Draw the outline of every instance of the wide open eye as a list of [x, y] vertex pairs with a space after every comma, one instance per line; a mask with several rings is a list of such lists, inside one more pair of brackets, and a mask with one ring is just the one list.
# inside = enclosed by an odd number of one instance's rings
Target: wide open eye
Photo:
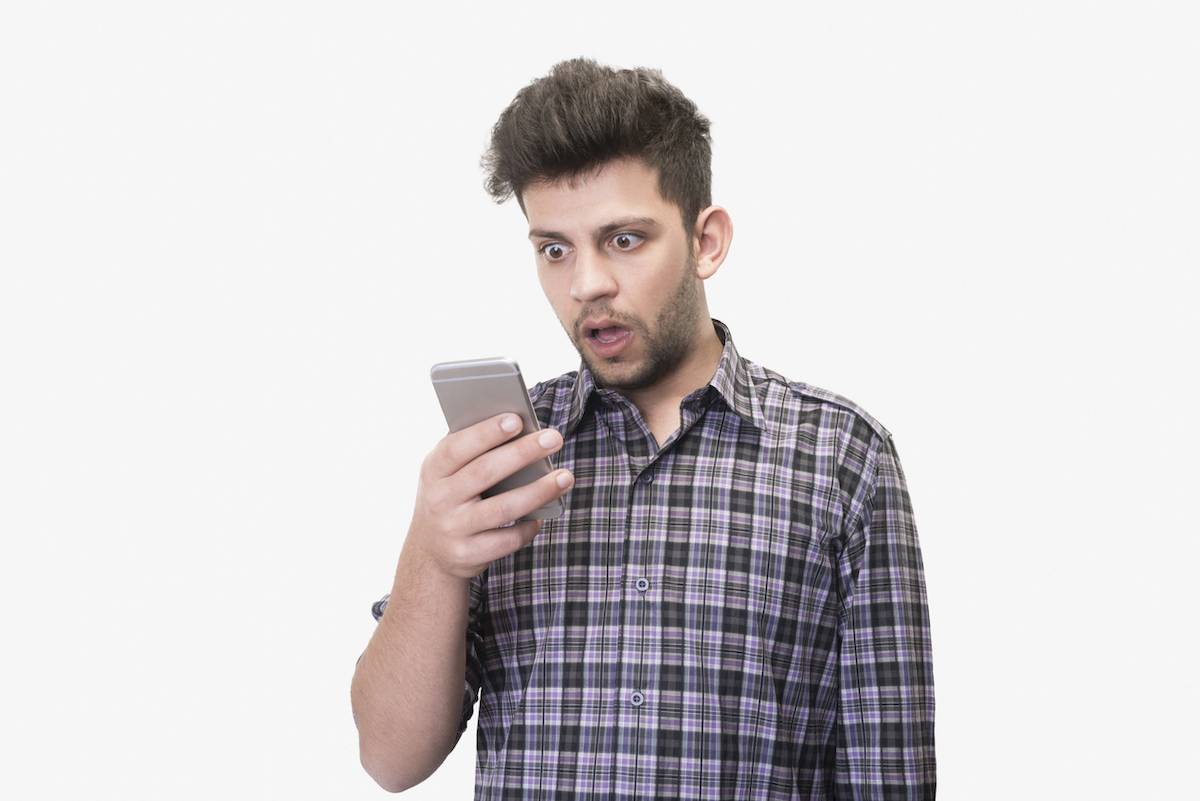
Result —
[[560, 260], [565, 257], [568, 251], [567, 247], [558, 242], [550, 242], [540, 247], [539, 251], [547, 260], [552, 262]]
[[619, 250], [625, 251], [633, 249], [643, 241], [643, 236], [628, 232], [623, 232], [614, 235], [610, 241]]

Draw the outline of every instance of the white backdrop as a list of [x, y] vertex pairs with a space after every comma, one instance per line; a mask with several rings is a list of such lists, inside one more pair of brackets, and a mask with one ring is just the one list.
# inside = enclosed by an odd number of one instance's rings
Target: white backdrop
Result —
[[[518, 358], [531, 381], [574, 368], [576, 358], [539, 292], [518, 207], [493, 205], [477, 164], [494, 119], [520, 87], [561, 59], [584, 54], [618, 66], [657, 65], [714, 120], [716, 201], [729, 208], [736, 230], [731, 256], [708, 287], [710, 306], [752, 360], [858, 400], [896, 435], [921, 528], [934, 635], [941, 798], [954, 799], [1179, 797], [1191, 790], [1200, 706], [1188, 651], [1196, 637], [1196, 332], [1200, 156], [1196, 4], [1044, 2], [754, 5], [560, 4], [267, 3], [9, 2], [0, 7], [0, 550], [0, 794], [7, 798], [382, 798], [360, 767], [347, 690], [355, 661], [373, 629], [369, 605], [387, 590], [408, 521], [418, 463], [444, 430], [426, 371], [437, 360], [504, 354]], [[473, 733], [411, 799], [471, 797]]]

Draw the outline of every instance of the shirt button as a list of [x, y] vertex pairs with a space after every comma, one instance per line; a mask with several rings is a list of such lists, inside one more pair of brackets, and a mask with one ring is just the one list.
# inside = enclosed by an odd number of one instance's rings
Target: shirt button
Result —
[[645, 472], [640, 475], [638, 480], [643, 484], [650, 484], [653, 480], [653, 475], [649, 472]]
[[635, 585], [638, 592], [642, 593], [646, 592], [649, 588], [650, 584], [647, 578], [638, 578]]
[[630, 698], [630, 702], [635, 708], [643, 705], [645, 700], [643, 694], [635, 691], [631, 694]]

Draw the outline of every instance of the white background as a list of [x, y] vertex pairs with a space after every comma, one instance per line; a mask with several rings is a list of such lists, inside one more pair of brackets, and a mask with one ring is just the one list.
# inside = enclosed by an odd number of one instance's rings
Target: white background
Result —
[[[1193, 790], [1197, 747], [1196, 616], [1196, 290], [1200, 180], [1198, 14], [1193, 3], [978, 3], [661, 5], [646, 2], [465, 4], [262, 2], [11, 2], [0, 7], [0, 787], [4, 798], [382, 798], [360, 767], [347, 693], [354, 662], [373, 630], [369, 605], [387, 590], [411, 509], [417, 465], [444, 429], [426, 373], [436, 360], [511, 354], [533, 381], [573, 369], [577, 360], [537, 287], [519, 208], [489, 201], [478, 165], [492, 122], [520, 87], [567, 56], [659, 67], [713, 119], [715, 199], [730, 210], [736, 229], [731, 255], [708, 287], [711, 310], [731, 326], [743, 354], [782, 373], [853, 397], [896, 435], [921, 529], [934, 636], [940, 797], [950, 799], [1181, 797]], [[469, 798], [473, 738], [410, 798]]]

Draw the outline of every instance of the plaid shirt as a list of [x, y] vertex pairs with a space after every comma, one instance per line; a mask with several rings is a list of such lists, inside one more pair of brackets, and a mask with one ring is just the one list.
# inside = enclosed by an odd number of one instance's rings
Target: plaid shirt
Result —
[[853, 404], [828, 392], [793, 382], [738, 357], [727, 328], [716, 322], [725, 344], [720, 365], [710, 384], [682, 401], [680, 430], [660, 447], [624, 396], [597, 388], [586, 369], [537, 386], [531, 392], [541, 424], [561, 430], [566, 441], [555, 466], [571, 468], [576, 478], [565, 515], [547, 523], [531, 545], [495, 563], [473, 582], [463, 727], [479, 695], [477, 798], [866, 799], [934, 798], [935, 782], [931, 651], [921, 558], [904, 476], [888, 431]]

